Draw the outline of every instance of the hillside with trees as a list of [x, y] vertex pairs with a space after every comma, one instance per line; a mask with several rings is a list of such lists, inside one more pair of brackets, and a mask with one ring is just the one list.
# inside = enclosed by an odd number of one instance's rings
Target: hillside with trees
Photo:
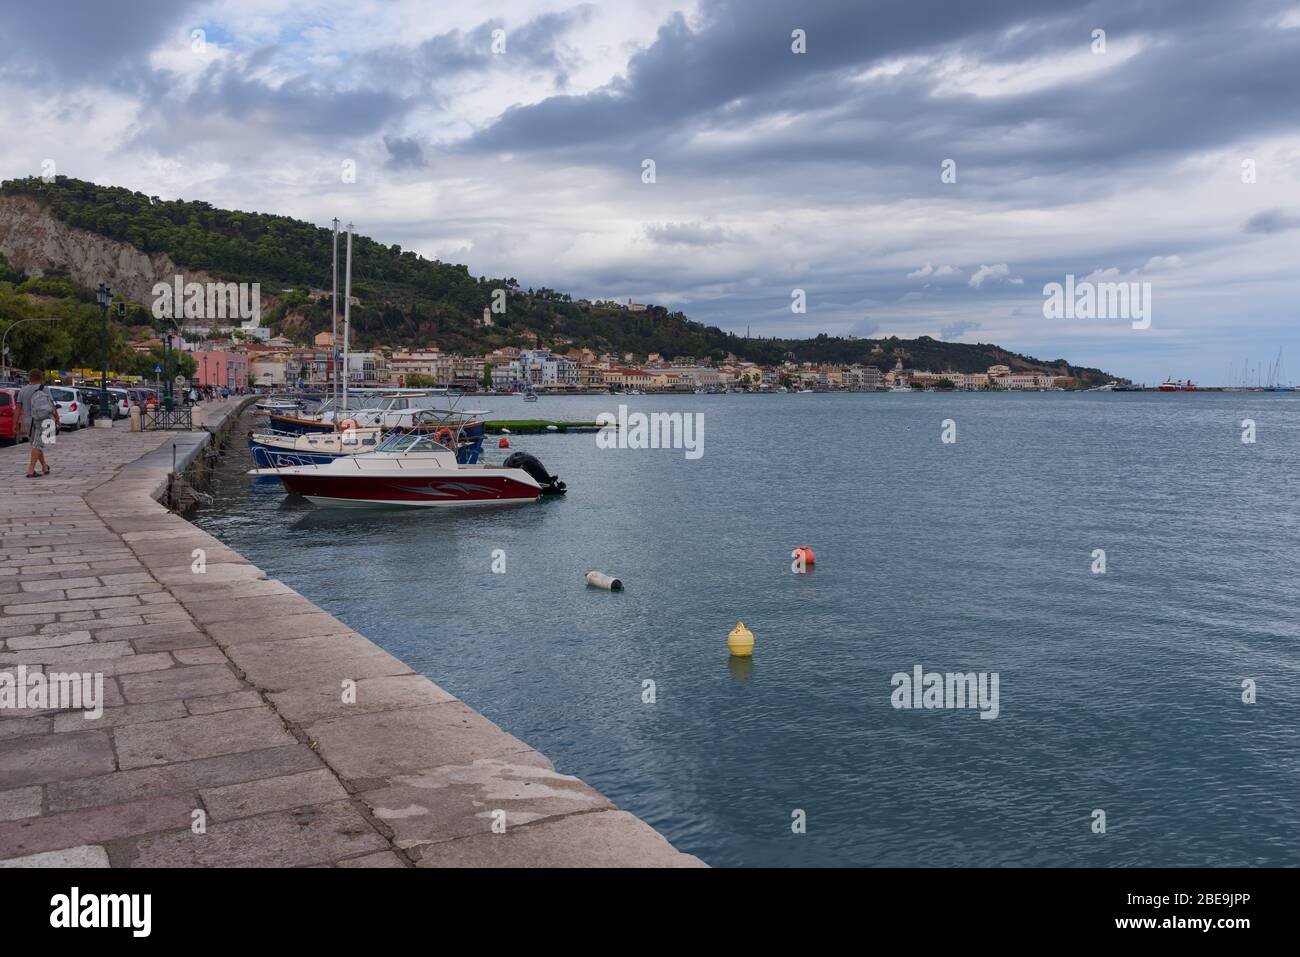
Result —
[[[886, 371], [900, 358], [910, 367], [978, 373], [995, 364], [1072, 376], [1083, 386], [1110, 380], [1101, 370], [1072, 366], [1063, 359], [1046, 362], [987, 344], [952, 343], [933, 339], [849, 339], [822, 334], [810, 339], [747, 338], [690, 320], [685, 314], [658, 306], [636, 313], [611, 305], [575, 301], [569, 294], [547, 289], [522, 289], [513, 277], [474, 277], [467, 266], [426, 259], [414, 252], [358, 235], [353, 239], [353, 341], [355, 348], [436, 346], [444, 352], [474, 354], [509, 345], [562, 349], [587, 347], [597, 351], [720, 361], [728, 354], [767, 365], [790, 359], [820, 363], [872, 364]], [[263, 324], [303, 344], [331, 325], [329, 299], [310, 297], [310, 289], [329, 288], [332, 264], [332, 231], [284, 216], [218, 208], [203, 201], [172, 200], [60, 176], [48, 183], [37, 177], [2, 182], [0, 195], [31, 197], [66, 225], [130, 244], [145, 253], [165, 252], [180, 267], [208, 273], [229, 282], [261, 282], [264, 305]], [[57, 330], [15, 332], [15, 363], [22, 349], [54, 349], [70, 364], [97, 362], [99, 343], [93, 293], [50, 275], [36, 279], [17, 274], [0, 265], [0, 323], [42, 309], [66, 310], [70, 321]], [[113, 333], [114, 355], [127, 362], [128, 326], [162, 329], [144, 303], [134, 303]], [[497, 289], [507, 290], [507, 310], [487, 329], [474, 325]], [[88, 317], [96, 323], [92, 340], [84, 339]]]

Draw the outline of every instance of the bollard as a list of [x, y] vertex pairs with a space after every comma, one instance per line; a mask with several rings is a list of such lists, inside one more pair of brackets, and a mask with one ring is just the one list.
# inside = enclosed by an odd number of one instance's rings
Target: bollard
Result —
[[141, 410], [138, 405], [132, 405], [130, 409], [130, 432], [138, 432], [142, 431], [142, 423]]

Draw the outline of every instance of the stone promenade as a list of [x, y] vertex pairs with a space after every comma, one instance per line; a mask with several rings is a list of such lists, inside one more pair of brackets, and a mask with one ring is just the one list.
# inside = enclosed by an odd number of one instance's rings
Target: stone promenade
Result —
[[25, 480], [27, 445], [0, 449], [0, 674], [83, 674], [102, 675], [104, 713], [0, 708], [0, 867], [62, 865], [140, 867], [245, 866], [435, 867], [458, 866], [700, 866], [698, 859], [678, 852], [654, 830], [574, 777], [559, 774], [544, 757], [159, 503], [171, 467], [174, 433], [131, 433], [121, 421], [113, 430], [91, 429], [60, 435], [50, 454], [51, 476]]

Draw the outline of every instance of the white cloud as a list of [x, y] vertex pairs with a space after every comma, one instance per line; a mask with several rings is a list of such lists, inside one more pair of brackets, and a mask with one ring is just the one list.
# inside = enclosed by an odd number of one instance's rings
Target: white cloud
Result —
[[970, 288], [980, 288], [987, 282], [994, 282], [1006, 279], [1009, 273], [1009, 267], [1005, 262], [990, 266], [982, 265], [971, 277], [968, 284]]
[[961, 268], [950, 265], [941, 265], [936, 267], [929, 263], [907, 274], [906, 278], [911, 279], [932, 277], [933, 278], [943, 278], [960, 275]]

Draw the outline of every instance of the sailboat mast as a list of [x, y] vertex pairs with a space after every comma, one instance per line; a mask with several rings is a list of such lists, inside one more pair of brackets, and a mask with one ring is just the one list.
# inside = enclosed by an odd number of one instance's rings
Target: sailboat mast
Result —
[[354, 227], [351, 221], [347, 226], [345, 279], [344, 320], [343, 373], [342, 394], [342, 408], [346, 413], [348, 402], [348, 376], [349, 356], [351, 280], [352, 268], [352, 236]]
[[333, 252], [331, 305], [332, 315], [332, 325], [330, 347], [331, 352], [330, 365], [330, 377], [331, 399], [337, 402], [337, 390], [338, 386], [337, 371], [338, 313], [337, 307], [338, 279], [338, 247], [339, 219], [333, 218]]

